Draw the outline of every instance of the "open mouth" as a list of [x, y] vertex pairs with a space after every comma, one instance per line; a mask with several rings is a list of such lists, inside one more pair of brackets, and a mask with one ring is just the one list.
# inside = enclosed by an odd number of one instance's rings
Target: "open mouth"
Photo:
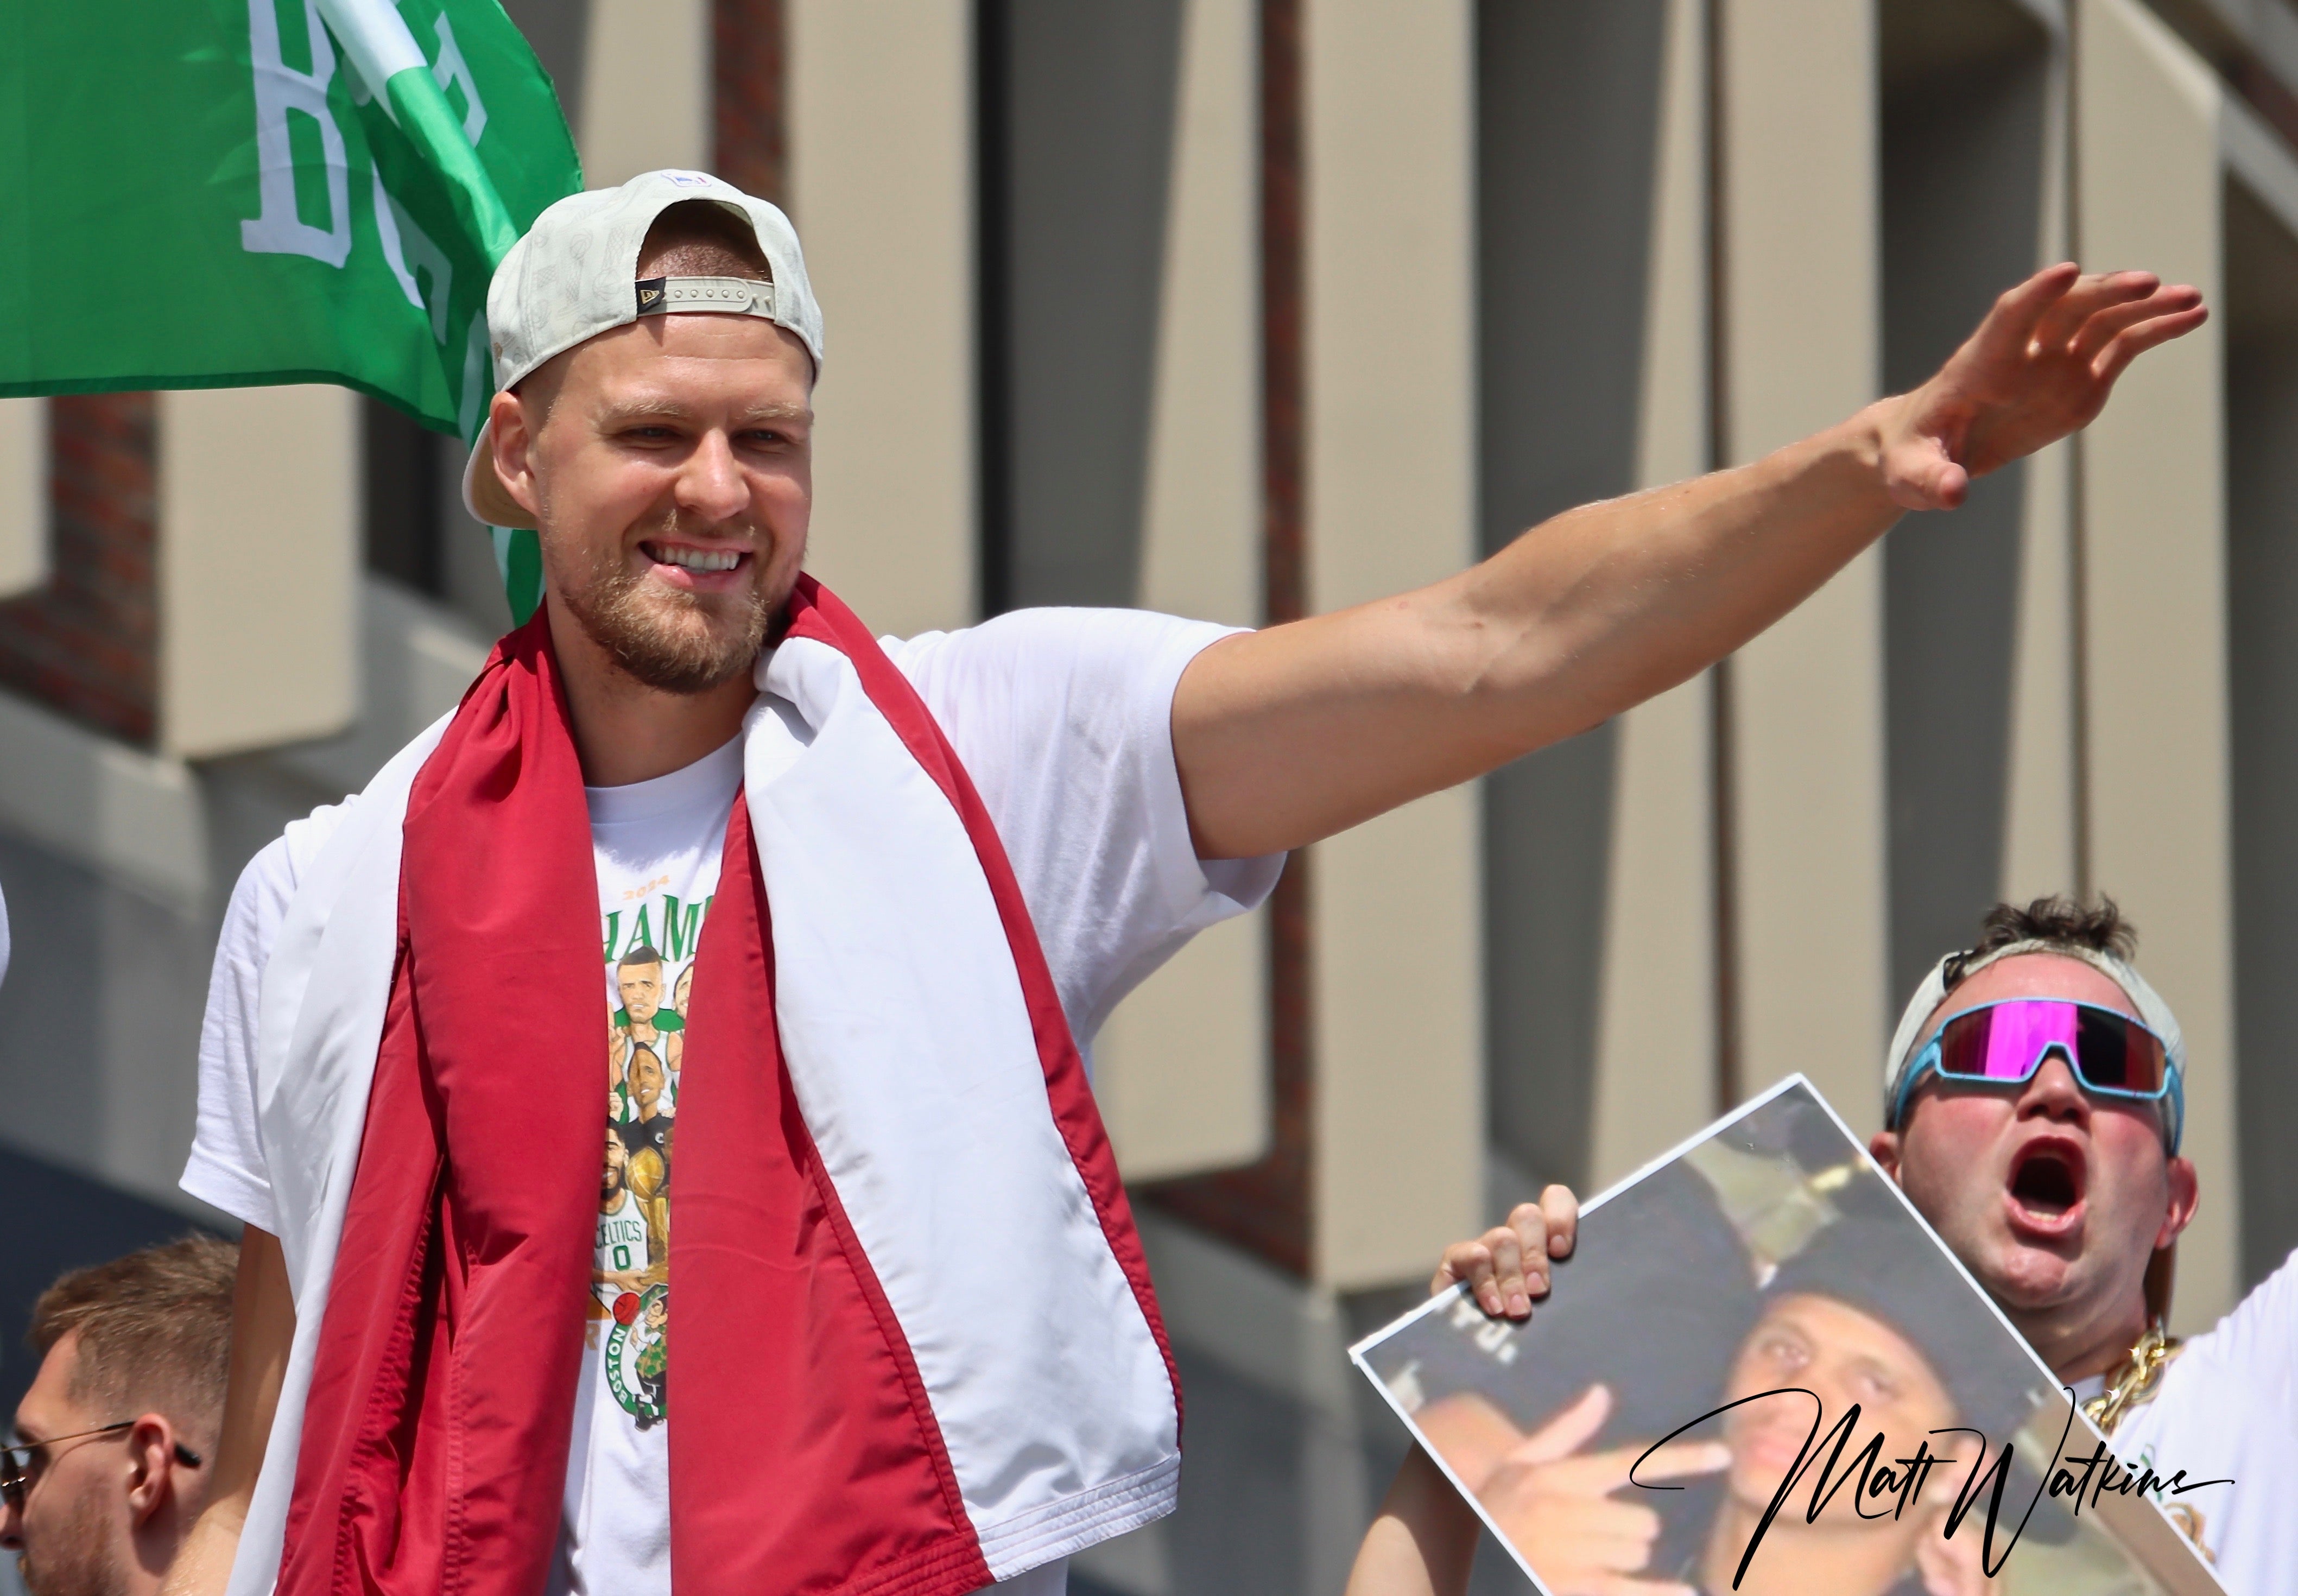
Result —
[[2082, 1151], [2071, 1143], [2051, 1139], [2032, 1142], [2013, 1159], [2008, 1193], [2014, 1211], [2029, 1222], [2048, 1228], [2059, 1228], [2071, 1221], [2083, 1202], [2086, 1167]]
[[719, 574], [734, 570], [748, 557], [744, 550], [731, 549], [706, 549], [696, 546], [649, 541], [640, 544], [641, 550], [657, 564], [699, 575]]

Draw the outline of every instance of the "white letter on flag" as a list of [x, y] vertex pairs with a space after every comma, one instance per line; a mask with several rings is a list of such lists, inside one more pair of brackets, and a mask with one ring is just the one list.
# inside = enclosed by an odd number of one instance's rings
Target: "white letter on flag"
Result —
[[[313, 0], [305, 0], [302, 8], [312, 70], [307, 75], [285, 65], [276, 0], [249, 0], [251, 53], [256, 108], [260, 215], [242, 222], [243, 248], [250, 252], [300, 253], [340, 269], [351, 249], [346, 152], [343, 136], [327, 103], [327, 92], [335, 69], [335, 55]], [[307, 115], [318, 124], [326, 173], [330, 226], [323, 227], [304, 221], [299, 213], [289, 117]]]

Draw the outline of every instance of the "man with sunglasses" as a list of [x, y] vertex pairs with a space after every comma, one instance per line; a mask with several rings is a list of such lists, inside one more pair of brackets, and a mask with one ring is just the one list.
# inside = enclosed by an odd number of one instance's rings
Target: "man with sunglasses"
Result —
[[18, 1553], [21, 1578], [29, 1596], [143, 1596], [158, 1591], [180, 1541], [205, 1503], [227, 1380], [237, 1247], [211, 1237], [191, 1236], [66, 1274], [38, 1298], [29, 1339], [43, 1363], [14, 1414], [12, 1444], [0, 1451], [0, 1546]]
[[1885, 1071], [1885, 1124], [1870, 1150], [2044, 1359], [2076, 1392], [2126, 1462], [2228, 1482], [2163, 1503], [2236, 1595], [2298, 1589], [2298, 1520], [2282, 1501], [2298, 1471], [2298, 1264], [2285, 1264], [2211, 1331], [2181, 1344], [2165, 1334], [2175, 1242], [2195, 1211], [2199, 1186], [2193, 1162], [2179, 1154], [2186, 1052], [2170, 1009], [2129, 963], [2136, 935], [2110, 901], [2092, 908], [2046, 898], [1990, 911], [1979, 946], [1941, 960], [1914, 994], [1895, 1036]]

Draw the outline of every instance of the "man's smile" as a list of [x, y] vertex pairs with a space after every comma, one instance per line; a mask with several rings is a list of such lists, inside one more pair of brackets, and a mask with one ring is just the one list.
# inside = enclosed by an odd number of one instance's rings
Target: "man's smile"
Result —
[[639, 550], [652, 563], [655, 573], [674, 586], [694, 591], [715, 591], [737, 586], [735, 575], [754, 558], [748, 550], [732, 547], [710, 547], [650, 538], [638, 544]]

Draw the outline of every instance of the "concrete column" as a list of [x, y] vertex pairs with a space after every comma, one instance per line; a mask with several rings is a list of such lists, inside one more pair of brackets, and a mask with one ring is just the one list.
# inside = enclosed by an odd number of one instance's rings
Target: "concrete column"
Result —
[[[1715, 1098], [1714, 897], [1709, 677], [1704, 674], [1622, 715], [1618, 724], [1598, 1027], [1589, 1185], [1599, 1190], [1699, 1129], [1709, 1118]], [[1638, 486], [1683, 481], [1706, 468], [1708, 444], [1707, 318], [1706, 57], [1701, 0], [1668, 0], [1662, 68], [1637, 447]]]
[[[1256, 624], [1261, 615], [1257, 70], [1256, 10], [1251, 0], [1185, 0], [1163, 250], [1138, 592], [1144, 608], [1240, 625]], [[1113, 1013], [1094, 1046], [1096, 1092], [1128, 1179], [1163, 1178], [1252, 1162], [1267, 1148], [1269, 1128], [1266, 912], [1225, 922], [1194, 939]]]
[[331, 733], [348, 725], [357, 712], [358, 583], [360, 563], [360, 455], [356, 396], [344, 388], [314, 385], [170, 392], [159, 395], [159, 746], [165, 754], [211, 757]]
[[[2074, 711], [2077, 691], [2074, 634], [2072, 492], [2073, 447], [2062, 442], [2030, 458], [2023, 470], [2017, 616], [2014, 632], [2001, 897], [2014, 903], [2074, 889], [2078, 883]], [[2062, 37], [2056, 38], [2048, 70], [2037, 265], [2063, 260], [2068, 256], [2066, 115], [2069, 64]]]
[[[1887, 1035], [1887, 918], [1881, 553], [1872, 549], [1733, 659], [1731, 673], [1740, 1088], [1747, 1093], [1801, 1071], [1863, 1135], [1878, 1125], [1878, 1060]], [[1876, 396], [1880, 373], [1876, 37], [1872, 7], [1834, 0], [1715, 0], [1722, 4], [1726, 444], [1732, 460], [1747, 461], [1840, 419]]]
[[[2225, 582], [2224, 338], [2218, 317], [2197, 332], [2149, 356], [2129, 372], [2084, 445], [2085, 678], [2088, 699], [2086, 785], [2090, 819], [2090, 881], [2123, 906], [2142, 931], [2144, 968], [2179, 1017], [2190, 1056], [2185, 1151], [2201, 1170], [2205, 1196], [2181, 1245], [2173, 1329], [2203, 1328], [2234, 1302], [2238, 1252], [2236, 1087]], [[2216, 304], [2221, 279], [2220, 90], [2214, 73], [2146, 9], [2130, 0], [2081, 0], [2078, 40], [2079, 245], [2088, 265], [2142, 265], [2170, 280], [2194, 283]]]
[[[1466, 0], [1309, 0], [1305, 7], [1309, 566], [1312, 608], [1322, 612], [1421, 585], [1463, 568], [1476, 554], [1472, 9]], [[1479, 1220], [1483, 1132], [1478, 810], [1472, 788], [1425, 798], [1318, 846], [1314, 864], [1313, 1273], [1319, 1281], [1345, 1288], [1422, 1275], [1437, 1248]]]
[[791, 0], [786, 13], [792, 207], [825, 316], [826, 366], [815, 395], [814, 513], [808, 566], [877, 631], [902, 635], [967, 624], [978, 616], [972, 9], [960, 0]]
[[642, 172], [665, 168], [705, 169], [709, 165], [711, 105], [710, 5], [707, 0], [590, 0], [583, 55], [584, 76], [575, 130], [586, 186], [616, 186]]
[[2298, 430], [2298, 160], [2278, 136], [2231, 101], [2221, 108], [2221, 141], [2228, 169], [2222, 313], [2227, 350], [2228, 571], [2233, 792], [2236, 1027], [2256, 1066], [2241, 1071], [2236, 1103], [2242, 1187], [2241, 1279], [2246, 1285], [2273, 1271], [2298, 1244], [2298, 1166], [2284, 1155], [2290, 1126], [2298, 1123], [2298, 1074], [2278, 1068], [2268, 1050], [2298, 1021], [2298, 987], [2286, 979], [2298, 957], [2298, 822], [2288, 798], [2298, 781], [2298, 636], [2287, 621], [2298, 609], [2298, 454], [2289, 445]]
[[0, 398], [0, 597], [12, 596], [39, 585], [46, 576], [48, 537], [48, 451], [45, 401]]

